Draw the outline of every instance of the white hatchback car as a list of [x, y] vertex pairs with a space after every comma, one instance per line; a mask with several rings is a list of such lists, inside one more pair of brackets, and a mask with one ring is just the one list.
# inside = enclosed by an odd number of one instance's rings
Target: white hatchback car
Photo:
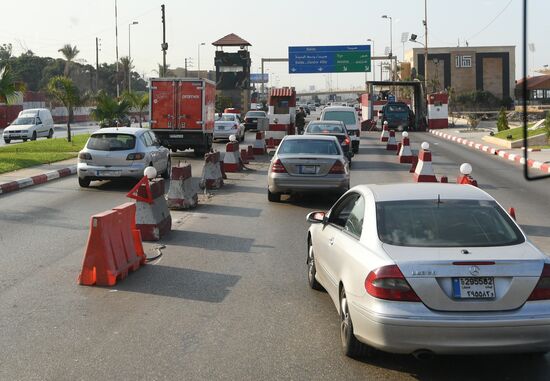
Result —
[[149, 166], [153, 166], [165, 179], [171, 178], [171, 160], [169, 148], [161, 146], [154, 133], [149, 129], [125, 127], [116, 128], [103, 128], [93, 133], [88, 140], [84, 149], [79, 152], [77, 170], [79, 185], [87, 188], [92, 180], [110, 180], [124, 178], [138, 179], [143, 177], [144, 169]]
[[229, 139], [230, 135], [235, 135], [239, 141], [243, 141], [245, 137], [245, 126], [242, 122], [238, 114], [230, 113], [225, 113], [221, 114], [217, 114], [216, 117], [214, 130], [213, 135], [213, 139]]
[[310, 286], [315, 289], [326, 288], [341, 317], [341, 340], [345, 354], [352, 357], [364, 354], [369, 346], [389, 352], [411, 354], [421, 358], [437, 354], [461, 354], [543, 352], [550, 351], [550, 264], [547, 256], [533, 245], [506, 211], [487, 193], [475, 187], [462, 185], [422, 183], [418, 184], [363, 185], [353, 188], [340, 198], [328, 213], [312, 212], [307, 218], [312, 224], [308, 232], [308, 278]]

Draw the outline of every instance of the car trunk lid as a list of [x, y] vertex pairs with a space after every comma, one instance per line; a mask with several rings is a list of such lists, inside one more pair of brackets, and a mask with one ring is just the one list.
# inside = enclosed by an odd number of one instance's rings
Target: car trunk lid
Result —
[[315, 156], [293, 155], [280, 155], [279, 158], [289, 174], [290, 175], [305, 176], [318, 177], [327, 175], [332, 167], [338, 159], [338, 157], [331, 155], [320, 155], [316, 154]]
[[528, 242], [520, 245], [496, 247], [450, 248], [405, 247], [383, 244], [384, 249], [395, 262], [413, 289], [425, 305], [434, 310], [447, 311], [497, 311], [517, 309], [525, 303], [538, 281], [544, 265], [544, 259]]

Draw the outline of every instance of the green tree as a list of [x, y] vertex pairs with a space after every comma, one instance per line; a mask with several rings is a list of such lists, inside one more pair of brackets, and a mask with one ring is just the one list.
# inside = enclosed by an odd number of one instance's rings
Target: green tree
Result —
[[129, 91], [129, 76], [134, 66], [133, 65], [133, 61], [127, 56], [120, 58], [120, 64], [122, 68], [122, 88], [127, 90], [125, 91]]
[[548, 140], [550, 143], [550, 112], [547, 112], [544, 124], [544, 130], [546, 134]]
[[0, 45], [0, 66], [2, 66], [8, 62], [12, 56], [12, 45], [10, 44], [4, 44]]
[[25, 89], [25, 85], [22, 83], [17, 81], [17, 77], [11, 69], [11, 67], [7, 64], [2, 65], [4, 66], [0, 66], [0, 103], [6, 103], [8, 104], [14, 102], [21, 94]]
[[503, 106], [500, 110], [497, 121], [497, 128], [499, 132], [502, 131], [511, 129], [509, 128], [508, 119], [504, 108]]
[[147, 93], [142, 93], [142, 94], [135, 92], [124, 92], [123, 97], [131, 106], [131, 107], [137, 110], [139, 115], [139, 120], [140, 128], [142, 128], [142, 120], [143, 112], [149, 105], [149, 97]]
[[74, 47], [69, 44], [65, 44], [62, 48], [57, 51], [61, 52], [63, 56], [64, 56], [66, 61], [65, 65], [64, 74], [65, 77], [69, 77], [72, 67], [72, 63], [76, 57], [80, 52], [77, 48], [76, 45]]
[[71, 79], [64, 76], [55, 76], [49, 82], [47, 88], [48, 93], [56, 100], [60, 102], [68, 110], [67, 131], [67, 141], [71, 142], [71, 126], [70, 126], [73, 113], [73, 108], [82, 104], [83, 100], [80, 95], [79, 90]]
[[116, 98], [112, 97], [104, 91], [99, 91], [95, 99], [96, 103], [96, 107], [91, 111], [91, 115], [94, 120], [98, 121], [109, 120], [122, 119], [128, 116], [130, 111], [131, 105], [126, 99], [117, 100]]
[[215, 104], [215, 109], [217, 113], [223, 112], [225, 108], [228, 108], [232, 106], [232, 101], [230, 97], [222, 96], [217, 94]]

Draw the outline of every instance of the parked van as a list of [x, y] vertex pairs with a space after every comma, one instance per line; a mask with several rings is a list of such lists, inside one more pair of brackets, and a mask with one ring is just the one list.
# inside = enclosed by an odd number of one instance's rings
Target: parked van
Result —
[[329, 120], [339, 121], [343, 122], [346, 126], [346, 128], [351, 138], [353, 153], [358, 153], [360, 140], [360, 122], [357, 113], [353, 107], [341, 106], [328, 106], [323, 109], [319, 120], [326, 121], [331, 121]]
[[39, 137], [45, 137], [49, 139], [53, 137], [54, 129], [54, 124], [53, 119], [49, 110], [44, 108], [38, 109], [29, 109], [21, 111], [18, 116], [9, 126], [4, 129], [3, 138], [6, 144], [8, 144], [13, 140], [23, 140], [24, 142], [28, 140], [35, 140]]

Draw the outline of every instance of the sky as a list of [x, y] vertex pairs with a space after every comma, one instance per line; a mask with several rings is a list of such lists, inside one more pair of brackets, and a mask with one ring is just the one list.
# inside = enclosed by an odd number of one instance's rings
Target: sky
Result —
[[[393, 18], [393, 51], [401, 60], [403, 52], [401, 37], [404, 32], [418, 34], [418, 40], [423, 41], [424, 0], [349, 0], [342, 2], [331, 0], [269, 0], [265, 1], [251, 0], [118, 0], [118, 33], [119, 57], [128, 55], [128, 24], [134, 21], [140, 23], [131, 27], [131, 54], [137, 71], [148, 76], [156, 76], [154, 71], [162, 60], [161, 44], [162, 36], [160, 4], [166, 4], [167, 40], [169, 47], [166, 61], [172, 67], [183, 67], [185, 58], [191, 58], [196, 69], [199, 43], [206, 43], [200, 50], [201, 69], [214, 69], [214, 48], [210, 43], [230, 33], [235, 33], [251, 43], [252, 72], [259, 72], [261, 57], [287, 57], [289, 46], [347, 45], [366, 44], [369, 38], [373, 40], [375, 55], [381, 55], [390, 43], [390, 21], [380, 17], [387, 14]], [[3, 16], [0, 25], [0, 43], [12, 43], [16, 55], [30, 48], [37, 55], [60, 57], [59, 48], [68, 43], [77, 46], [80, 51], [79, 59], [95, 65], [95, 37], [100, 38], [99, 62], [115, 62], [115, 29], [114, 0], [2, 0], [1, 8]], [[521, 74], [521, 20], [523, 0], [428, 0], [429, 46], [464, 46], [467, 39], [470, 46], [516, 45], [516, 78]], [[330, 81], [332, 88], [346, 89], [361, 86], [364, 82], [365, 74], [309, 74], [289, 75], [287, 63], [273, 63], [265, 65], [275, 86], [296, 86], [300, 90], [314, 86], [318, 89], [326, 89]], [[544, 16], [550, 12], [550, 0], [528, 0], [533, 10], [529, 17], [530, 34], [529, 41], [535, 44], [535, 52], [530, 55], [530, 68], [539, 68], [550, 63], [550, 49], [547, 40], [549, 25]], [[407, 41], [405, 50], [420, 46]]]

